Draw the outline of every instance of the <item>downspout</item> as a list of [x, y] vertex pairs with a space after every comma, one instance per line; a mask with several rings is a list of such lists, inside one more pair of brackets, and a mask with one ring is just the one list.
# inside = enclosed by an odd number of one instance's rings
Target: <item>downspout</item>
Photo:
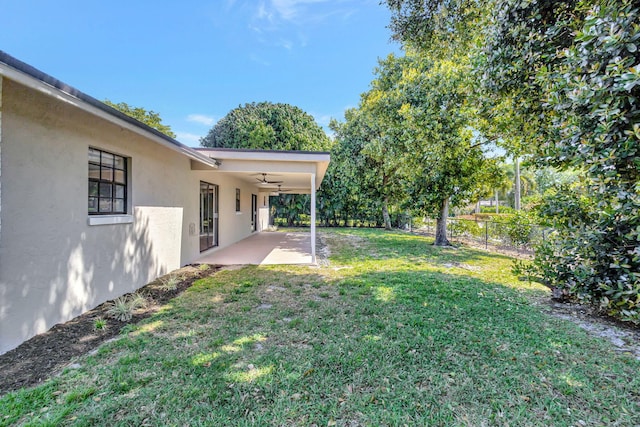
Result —
[[311, 230], [311, 245], [312, 263], [315, 264], [316, 262], [316, 174], [312, 172], [311, 177], [311, 222], [310, 226]]

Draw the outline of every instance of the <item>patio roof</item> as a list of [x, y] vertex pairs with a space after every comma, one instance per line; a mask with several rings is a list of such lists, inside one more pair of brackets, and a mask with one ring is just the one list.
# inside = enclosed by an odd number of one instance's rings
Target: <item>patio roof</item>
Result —
[[[253, 185], [258, 185], [263, 191], [276, 193], [280, 190], [289, 194], [312, 194], [311, 175], [315, 176], [314, 190], [319, 189], [329, 164], [330, 156], [328, 152], [290, 151], [259, 150], [216, 148], [195, 148], [199, 153], [218, 161], [217, 172], [230, 174]], [[202, 168], [201, 164], [194, 163], [191, 168], [196, 169]], [[268, 181], [278, 181], [278, 183], [258, 182], [264, 179]]]

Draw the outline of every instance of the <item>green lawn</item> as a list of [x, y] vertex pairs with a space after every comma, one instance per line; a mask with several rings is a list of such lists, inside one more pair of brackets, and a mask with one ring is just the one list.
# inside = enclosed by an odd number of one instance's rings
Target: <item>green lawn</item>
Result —
[[547, 315], [535, 303], [546, 295], [547, 289], [518, 281], [510, 274], [510, 258], [470, 249], [444, 249], [432, 247], [428, 238], [392, 232], [348, 229], [322, 232], [331, 252], [330, 264], [319, 268], [274, 266], [245, 268], [220, 272], [201, 280], [153, 317], [128, 329], [118, 340], [102, 346], [96, 355], [81, 359], [81, 369], [69, 370], [41, 386], [0, 397], [0, 425], [122, 425], [409, 426], [420, 425], [589, 426], [610, 425], [631, 426], [640, 424], [640, 361], [615, 351], [608, 342], [594, 339], [573, 324]]

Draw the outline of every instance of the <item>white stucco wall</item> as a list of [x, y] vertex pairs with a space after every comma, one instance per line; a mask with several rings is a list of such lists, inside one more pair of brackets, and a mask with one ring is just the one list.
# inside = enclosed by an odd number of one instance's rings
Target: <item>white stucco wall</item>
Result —
[[[250, 235], [252, 192], [257, 194], [257, 188], [220, 173], [208, 171], [191, 171], [189, 158], [122, 128], [95, 117], [73, 106], [22, 86], [5, 78], [2, 82], [2, 156], [0, 160], [2, 195], [0, 217], [2, 228], [0, 239], [0, 355], [34, 335], [45, 331], [55, 324], [66, 321], [103, 302], [139, 288], [158, 276], [196, 260], [200, 256], [198, 235], [199, 217], [199, 184], [201, 180], [220, 185], [220, 248]], [[130, 159], [129, 202], [133, 223], [89, 226], [87, 213], [88, 171], [88, 146], [120, 154]], [[242, 215], [235, 212], [235, 187], [242, 189]], [[196, 232], [190, 233], [192, 223]]]

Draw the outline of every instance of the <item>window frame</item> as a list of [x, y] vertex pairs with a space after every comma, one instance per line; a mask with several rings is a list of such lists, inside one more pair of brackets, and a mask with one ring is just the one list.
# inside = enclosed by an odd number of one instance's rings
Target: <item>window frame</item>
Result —
[[238, 188], [236, 188], [236, 194], [235, 209], [236, 213], [241, 212], [241, 196], [240, 189]]
[[[129, 209], [128, 204], [129, 182], [129, 160], [127, 157], [94, 147], [88, 147], [88, 200], [87, 211], [90, 217], [97, 217], [119, 215], [117, 216], [127, 215]], [[96, 161], [95, 154], [99, 155]], [[111, 206], [104, 209], [103, 206]]]

